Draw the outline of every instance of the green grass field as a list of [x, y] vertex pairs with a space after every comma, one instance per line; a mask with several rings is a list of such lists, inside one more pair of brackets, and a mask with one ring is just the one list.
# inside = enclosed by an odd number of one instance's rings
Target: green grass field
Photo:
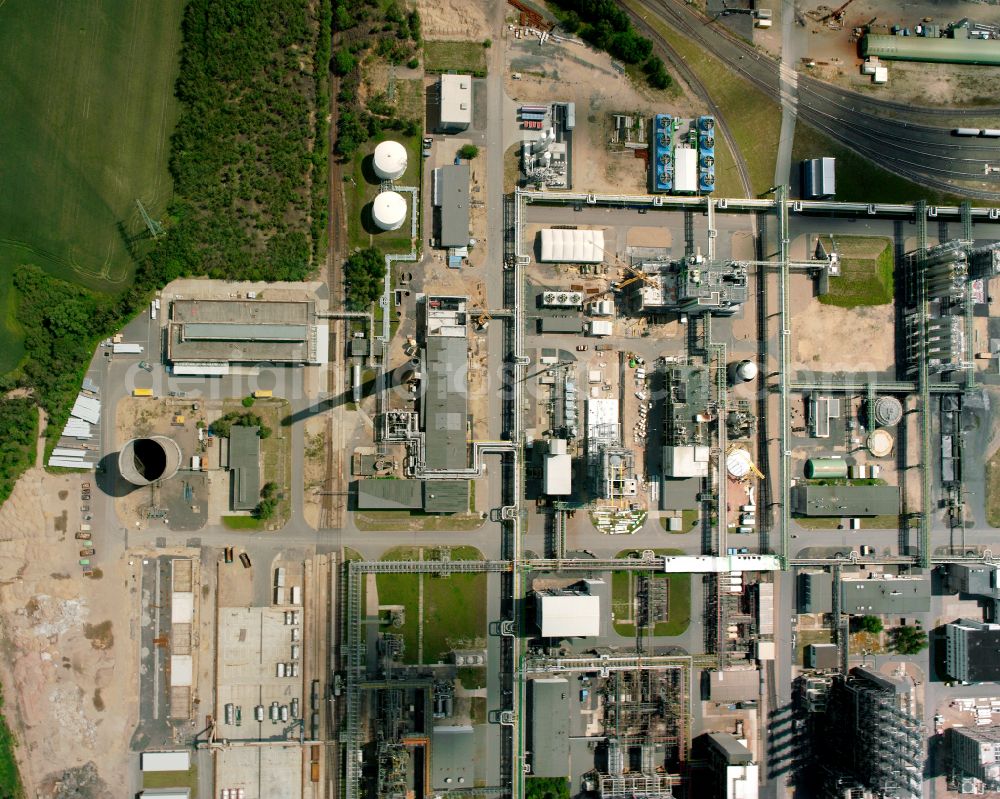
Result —
[[487, 69], [486, 49], [482, 42], [456, 41], [424, 41], [424, 59], [425, 69], [428, 73], [455, 72], [469, 73], [479, 76], [485, 76]]
[[191, 799], [197, 799], [198, 793], [198, 776], [197, 767], [193, 765], [187, 772], [145, 772], [142, 776], [144, 789], [171, 788], [189, 788], [191, 792]]
[[[651, 576], [655, 579], [666, 579], [670, 581], [668, 603], [668, 621], [657, 623], [654, 627], [653, 634], [657, 636], [676, 636], [682, 634], [690, 625], [691, 605], [691, 575], [687, 573], [673, 574], [664, 574], [660, 572], [653, 572]], [[615, 617], [614, 629], [619, 634], [625, 636], [634, 636], [636, 630], [633, 617], [634, 613], [633, 599], [636, 591], [636, 574], [628, 571], [612, 572], [612, 607]], [[684, 555], [682, 550], [670, 548], [658, 548], [653, 551], [658, 555]], [[616, 559], [626, 558], [631, 550], [623, 550], [616, 555]], [[620, 623], [618, 619], [627, 619]]]
[[882, 305], [892, 303], [894, 298], [894, 259], [892, 241], [888, 238], [857, 236], [837, 236], [833, 242], [830, 237], [823, 236], [821, 240], [828, 253], [835, 249], [840, 256], [841, 272], [840, 277], [830, 277], [830, 292], [819, 298], [822, 303], [850, 308], [859, 306]]
[[1000, 450], [987, 461], [986, 468], [986, 505], [987, 523], [994, 528], [1000, 527]]
[[0, 68], [6, 78], [0, 84], [0, 146], [4, 161], [4, 189], [0, 197], [0, 374], [15, 367], [23, 354], [20, 331], [13, 319], [12, 270], [31, 262], [58, 276], [107, 293], [119, 289], [131, 279], [133, 261], [125, 239], [144, 229], [134, 201], [140, 198], [154, 216], [162, 215], [171, 194], [171, 181], [166, 167], [170, 135], [178, 112], [172, 89], [177, 78], [182, 0], [149, 3], [109, 0], [99, 4], [55, 0], [47, 3], [8, 3], [2, 7], [3, 23], [0, 27]]

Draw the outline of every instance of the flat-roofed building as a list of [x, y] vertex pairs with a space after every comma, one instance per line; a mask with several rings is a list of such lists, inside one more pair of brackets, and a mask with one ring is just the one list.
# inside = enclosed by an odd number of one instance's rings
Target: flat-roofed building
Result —
[[444, 74], [440, 76], [438, 84], [439, 100], [439, 110], [438, 131], [445, 133], [457, 133], [468, 129], [472, 123], [473, 103], [473, 81], [471, 76], [467, 75]]
[[955, 726], [948, 729], [948, 739], [953, 770], [965, 778], [976, 782], [969, 793], [982, 793], [1000, 791], [1000, 726], [964, 727]]
[[532, 775], [537, 777], [564, 778], [569, 776], [569, 680], [561, 677], [531, 679], [531, 741], [530, 745], [531, 753]]
[[438, 233], [437, 238], [438, 246], [442, 248], [459, 248], [468, 246], [470, 238], [470, 199], [469, 195], [470, 167], [466, 161], [459, 164], [451, 164], [432, 170], [432, 195]]
[[729, 669], [709, 672], [709, 695], [711, 701], [724, 703], [742, 701], [749, 701], [758, 699], [760, 694], [760, 673], [758, 669]]
[[232, 363], [270, 363], [292, 365], [325, 363], [328, 359], [328, 325], [320, 322], [316, 314], [316, 304], [313, 300], [293, 301], [177, 299], [170, 302], [170, 317], [167, 327], [167, 359], [180, 368], [180, 373], [188, 373], [200, 366], [216, 366]]
[[232, 425], [230, 429], [229, 442], [229, 469], [231, 477], [231, 506], [233, 511], [246, 511], [255, 509], [260, 501], [260, 440], [258, 427]]
[[457, 725], [453, 726], [437, 726], [433, 728], [431, 746], [431, 758], [432, 786], [434, 790], [439, 791], [473, 786], [477, 750], [475, 734], [472, 725]]
[[177, 751], [150, 751], [142, 752], [140, 756], [140, 767], [143, 772], [152, 771], [186, 771], [190, 769], [190, 752], [185, 750]]
[[1000, 680], [1000, 624], [983, 622], [976, 620], [963, 618], [946, 625], [946, 671], [949, 676], [959, 681], [972, 683], [985, 682], [992, 682]]
[[828, 198], [834, 196], [836, 191], [835, 180], [835, 157], [823, 157], [821, 158], [809, 159], [801, 161], [802, 198], [811, 200], [815, 199]]
[[819, 644], [810, 644], [806, 646], [804, 654], [806, 667], [821, 670], [830, 670], [837, 669], [840, 663], [839, 650], [835, 644], [831, 643], [823, 643]]
[[881, 573], [872, 573], [866, 578], [856, 579], [842, 578], [840, 585], [842, 612], [851, 615], [881, 615], [929, 612], [930, 608], [931, 582], [929, 576], [899, 576]]
[[549, 444], [549, 450], [546, 454], [543, 466], [544, 470], [543, 490], [546, 495], [553, 496], [564, 496], [572, 494], [572, 458], [567, 452], [567, 443], [565, 439], [550, 439]]
[[833, 576], [830, 572], [820, 571], [805, 571], [798, 574], [798, 608], [800, 613], [821, 614], [832, 613], [833, 607]]
[[900, 506], [899, 487], [884, 485], [798, 485], [791, 488], [792, 512], [798, 515], [810, 517], [844, 517], [890, 515], [898, 515]]
[[712, 732], [705, 735], [705, 740], [709, 766], [713, 776], [711, 796], [715, 799], [754, 799], [758, 796], [759, 768], [745, 742], [726, 732]]
[[371, 479], [357, 480], [357, 506], [359, 510], [417, 510], [429, 513], [463, 513], [469, 510], [469, 480]]
[[592, 637], [600, 634], [600, 596], [579, 591], [563, 591], [545, 590], [536, 593], [536, 618], [542, 637], [557, 638]]

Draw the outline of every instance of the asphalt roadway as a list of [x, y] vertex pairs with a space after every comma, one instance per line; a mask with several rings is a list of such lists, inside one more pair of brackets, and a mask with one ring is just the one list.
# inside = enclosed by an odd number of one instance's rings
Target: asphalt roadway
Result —
[[[630, 13], [643, 33], [678, 58], [667, 42], [645, 21], [653, 14], [719, 58], [728, 69], [744, 78], [776, 102], [791, 102], [803, 121], [888, 170], [931, 188], [959, 193], [979, 200], [1000, 200], [1000, 174], [985, 175], [986, 166], [1000, 166], [1000, 140], [955, 137], [952, 133], [953, 125], [961, 125], [962, 118], [988, 115], [997, 109], [926, 109], [901, 103], [885, 102], [823, 82], [811, 76], [797, 73], [785, 76], [796, 89], [793, 97], [783, 88], [781, 63], [729, 32], [722, 24], [705, 18], [690, 7], [674, 0], [641, 0], [649, 13], [638, 15]], [[975, 189], [955, 185], [953, 181], [979, 181], [983, 188]], [[941, 125], [927, 124], [933, 118]]]

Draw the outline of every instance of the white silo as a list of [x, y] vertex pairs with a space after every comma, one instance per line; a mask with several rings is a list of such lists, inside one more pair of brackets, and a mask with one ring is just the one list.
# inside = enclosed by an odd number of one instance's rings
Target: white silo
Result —
[[398, 193], [394, 191], [383, 191], [373, 200], [372, 215], [377, 226], [381, 229], [386, 231], [395, 230], [401, 227], [407, 217], [407, 207], [405, 199]]
[[391, 140], [387, 140], [377, 145], [373, 157], [373, 167], [376, 174], [382, 180], [397, 180], [405, 173], [407, 166], [407, 152], [404, 146], [398, 142]]

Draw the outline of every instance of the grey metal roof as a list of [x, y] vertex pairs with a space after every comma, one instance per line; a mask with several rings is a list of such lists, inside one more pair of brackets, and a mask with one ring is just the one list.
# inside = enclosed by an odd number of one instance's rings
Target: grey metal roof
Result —
[[806, 516], [844, 517], [857, 516], [892, 515], [900, 513], [899, 487], [883, 485], [805, 485], [791, 487], [793, 513]]
[[470, 210], [469, 201], [470, 167], [468, 163], [445, 165], [436, 170], [435, 177], [437, 182], [436, 200], [440, 208], [440, 247], [460, 247], [468, 245], [470, 236]]
[[449, 470], [466, 468], [468, 464], [467, 439], [468, 383], [467, 339], [459, 337], [428, 337], [425, 347], [424, 391], [421, 402], [422, 427], [425, 433], [425, 467], [430, 470]]
[[183, 325], [182, 335], [185, 340], [226, 340], [249, 341], [304, 341], [308, 335], [308, 327], [304, 325], [231, 323], [230, 323], [187, 323]]
[[468, 511], [469, 495], [469, 485], [467, 480], [410, 480], [388, 479], [362, 479], [357, 482], [358, 493], [357, 497], [359, 510], [422, 510], [428, 513], [462, 513]]
[[799, 611], [803, 613], [831, 613], [833, 609], [832, 605], [833, 595], [833, 575], [828, 572], [803, 572], [799, 574], [798, 597], [798, 603]]
[[[464, 780], [465, 787], [472, 787], [472, 778], [474, 774], [476, 757], [475, 735], [472, 726], [438, 726], [433, 729], [431, 754], [432, 786], [435, 790], [446, 790], [450, 788], [463, 787], [457, 782], [460, 778]], [[449, 784], [444, 781], [450, 779]]]
[[801, 165], [803, 188], [803, 196], [808, 199], [819, 197], [831, 196], [835, 194], [835, 159], [831, 157], [804, 160]]
[[820, 669], [830, 669], [837, 668], [840, 662], [839, 654], [839, 650], [836, 644], [828, 643], [821, 644], [810, 644], [806, 646], [805, 651], [806, 664], [810, 667]]
[[931, 585], [929, 577], [922, 576], [917, 578], [905, 579], [871, 579], [853, 580], [843, 579], [840, 584], [842, 612], [853, 615], [929, 612], [930, 604]]
[[229, 467], [231, 475], [232, 497], [232, 510], [253, 510], [260, 502], [260, 449], [259, 428], [235, 425], [230, 428], [229, 445]]
[[727, 764], [732, 765], [746, 764], [752, 762], [753, 756], [749, 749], [737, 740], [732, 734], [725, 732], [711, 732], [706, 734], [707, 739], [713, 748], [726, 759]]
[[723, 702], [753, 700], [759, 698], [760, 686], [759, 670], [755, 669], [736, 669], [710, 672], [709, 684], [711, 702]]
[[564, 678], [545, 678], [531, 681], [532, 693], [532, 723], [531, 728], [532, 774], [541, 777], [567, 777], [569, 773], [568, 708], [569, 681]]

